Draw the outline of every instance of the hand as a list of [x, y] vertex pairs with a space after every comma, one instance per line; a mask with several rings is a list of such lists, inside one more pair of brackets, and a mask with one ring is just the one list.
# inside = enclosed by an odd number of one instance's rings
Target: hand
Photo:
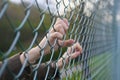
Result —
[[[56, 41], [55, 47], [54, 45], [54, 50], [57, 50], [58, 49], [58, 45], [63, 46], [61, 47], [66, 47], [71, 46], [74, 42], [74, 40], [72, 39], [67, 40], [63, 40], [63, 37], [66, 33], [68, 29], [69, 28], [67, 19], [62, 19], [58, 18], [54, 26], [54, 28], [50, 29], [49, 34], [48, 32], [47, 37], [45, 36], [39, 44], [39, 46], [37, 46], [28, 51], [27, 57], [28, 55], [29, 59], [28, 61], [31, 63], [34, 63], [38, 58], [39, 60], [40, 55], [41, 57], [40, 53], [41, 47], [44, 51], [44, 55], [48, 54], [49, 52], [50, 54], [50, 49], [51, 45], [53, 45]], [[21, 58], [21, 63], [23, 64], [25, 60], [24, 56], [25, 52], [24, 51], [22, 55], [21, 53], [20, 60]], [[50, 45], [48, 44], [50, 43]], [[49, 43], [48, 42], [49, 40]], [[59, 42], [56, 42], [57, 41]]]
[[[49, 53], [50, 53], [50, 47], [54, 45], [54, 50], [56, 51], [58, 49], [58, 45], [64, 47], [66, 47], [71, 46], [74, 42], [74, 40], [72, 39], [67, 40], [63, 40], [63, 37], [66, 33], [68, 29], [69, 28], [67, 19], [62, 19], [58, 18], [54, 26], [49, 32], [47, 35], [47, 37], [43, 37], [45, 38], [40, 42], [39, 46], [40, 45], [43, 49], [44, 47], [45, 55]], [[50, 44], [48, 44], [49, 41]], [[47, 44], [46, 45], [46, 46], [43, 45]]]
[[[70, 59], [74, 59], [79, 56], [82, 52], [82, 48], [78, 42], [74, 44], [74, 45], [70, 47], [69, 46], [67, 50], [59, 60], [58, 59], [57, 65], [60, 70], [63, 66], [65, 62], [65, 66], [66, 65], [68, 64]], [[64, 63], [63, 64], [63, 62], [64, 62]]]

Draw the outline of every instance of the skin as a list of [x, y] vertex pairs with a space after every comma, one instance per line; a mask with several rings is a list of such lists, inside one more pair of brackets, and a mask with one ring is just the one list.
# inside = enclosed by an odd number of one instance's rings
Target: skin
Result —
[[[39, 44], [40, 45], [35, 47], [28, 51], [28, 52], [27, 56], [29, 57], [28, 60], [30, 63], [34, 63], [35, 61], [35, 60], [39, 59], [40, 55], [41, 57], [40, 52], [41, 48], [42, 48], [44, 49], [44, 55], [46, 55], [50, 53], [50, 48], [49, 44], [50, 42], [50, 45], [53, 45], [55, 43], [56, 39], [58, 40], [58, 44], [57, 43], [55, 44], [54, 48], [55, 52], [58, 48], [58, 46], [59, 45], [62, 47], [68, 47], [67, 51], [63, 54], [63, 57], [60, 58], [57, 63], [56, 63], [59, 69], [61, 69], [63, 66], [63, 59], [67, 65], [69, 62], [68, 58], [69, 59], [70, 56], [70, 59], [73, 59], [80, 55], [82, 52], [82, 48], [78, 42], [74, 43], [76, 42], [72, 39], [64, 40], [62, 40], [64, 35], [65, 35], [67, 31], [69, 28], [67, 19], [62, 19], [58, 18], [56, 21], [56, 23], [54, 25], [54, 29], [52, 28], [47, 35], [47, 39], [46, 36], [45, 36]], [[21, 63], [24, 64], [25, 58], [24, 56], [25, 52], [23, 52], [20, 56]], [[42, 46], [44, 45], [46, 44], [46, 46]], [[39, 47], [40, 46], [41, 47], [40, 49]], [[28, 66], [28, 64], [25, 65]], [[48, 42], [49, 40], [49, 43]], [[64, 60], [63, 58], [64, 57]]]

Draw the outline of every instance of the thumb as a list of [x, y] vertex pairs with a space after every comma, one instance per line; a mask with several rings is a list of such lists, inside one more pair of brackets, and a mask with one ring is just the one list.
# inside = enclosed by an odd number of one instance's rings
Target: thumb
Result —
[[65, 41], [61, 40], [58, 40], [58, 44], [62, 47], [68, 47], [74, 44], [75, 41], [72, 39], [68, 39], [70, 40], [63, 40]]

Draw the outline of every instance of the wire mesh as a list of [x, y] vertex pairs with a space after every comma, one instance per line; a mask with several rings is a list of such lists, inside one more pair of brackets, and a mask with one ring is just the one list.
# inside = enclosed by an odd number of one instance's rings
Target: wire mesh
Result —
[[[63, 40], [69, 39], [73, 39], [81, 44], [83, 50], [82, 54], [75, 59], [71, 60], [67, 66], [64, 66], [60, 72], [60, 79], [67, 80], [111, 80], [112, 68], [112, 56], [114, 52], [113, 52], [116, 46], [115, 39], [116, 39], [115, 34], [115, 26], [112, 26], [112, 21], [113, 15], [111, 10], [114, 6], [114, 1], [104, 0], [29, 0], [1, 0], [0, 3], [0, 53], [0, 57], [2, 64], [0, 68], [0, 75], [1, 77], [4, 71], [5, 71], [8, 64], [9, 58], [8, 60], [9, 57], [24, 51], [25, 53], [25, 61], [18, 73], [19, 74], [16, 74], [9, 69], [9, 74], [13, 75], [13, 79], [18, 80], [23, 73], [26, 66], [25, 65], [29, 63], [30, 67], [32, 67], [32, 71], [31, 71], [33, 76], [32, 80], [38, 80], [39, 75], [37, 74], [42, 75], [43, 72], [38, 72], [38, 69], [41, 64], [47, 62], [45, 61], [49, 61], [47, 64], [51, 64], [49, 63], [53, 61], [57, 62], [60, 59], [62, 55], [66, 50], [67, 49], [60, 46], [59, 47], [57, 51], [57, 53], [54, 48], [57, 43], [57, 38], [52, 46], [48, 39], [50, 35], [46, 35], [52, 27], [53, 29], [57, 18], [61, 19], [65, 18], [68, 20], [69, 24], [69, 28], [67, 32], [64, 36]], [[28, 61], [29, 57], [28, 54], [27, 56], [29, 50], [30, 50], [35, 46], [39, 46], [40, 50], [40, 56], [35, 66]], [[50, 49], [50, 53], [51, 54], [44, 56], [44, 50], [46, 46], [46, 44], [45, 44], [41, 47], [40, 48], [39, 43], [43, 38], [45, 35], [49, 44]], [[45, 78], [40, 80], [47, 80], [49, 76], [50, 66], [48, 65], [46, 73]], [[51, 75], [51, 79], [55, 79], [54, 78], [57, 73], [57, 69], [59, 68], [56, 68], [54, 75]], [[63, 64], [65, 64], [64, 62], [63, 60]]]

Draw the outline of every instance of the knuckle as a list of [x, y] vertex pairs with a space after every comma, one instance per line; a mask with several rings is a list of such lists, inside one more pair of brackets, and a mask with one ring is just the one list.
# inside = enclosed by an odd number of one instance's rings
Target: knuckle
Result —
[[79, 42], [76, 42], [76, 47], [80, 47], [80, 46]]
[[53, 37], [53, 38], [57, 36], [58, 34], [58, 32], [53, 32], [55, 33], [51, 33], [51, 37]]
[[54, 25], [55, 29], [58, 29], [59, 28], [61, 24], [58, 24]]
[[61, 38], [64, 36], [59, 32], [55, 32], [54, 35], [54, 37]]
[[58, 30], [61, 32], [59, 33], [65, 34], [65, 31], [62, 29]]
[[56, 25], [55, 29], [56, 31], [62, 33], [63, 34], [67, 33], [66, 32], [62, 26], [63, 25], [60, 24]]
[[54, 34], [55, 36], [60, 35], [59, 32], [54, 32]]
[[61, 24], [58, 24], [59, 29], [60, 28], [63, 28], [62, 22]]
[[55, 30], [57, 30], [57, 31], [62, 28], [62, 24], [58, 24], [54, 26]]

